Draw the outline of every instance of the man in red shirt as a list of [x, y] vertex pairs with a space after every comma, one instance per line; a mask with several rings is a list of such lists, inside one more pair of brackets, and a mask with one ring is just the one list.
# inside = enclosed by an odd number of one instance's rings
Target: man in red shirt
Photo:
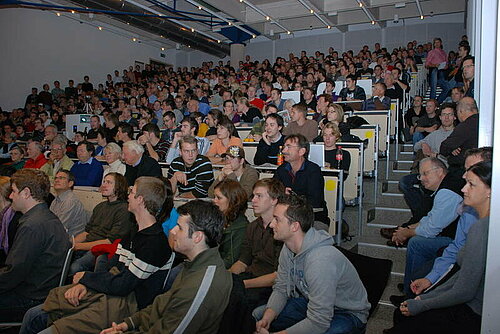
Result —
[[28, 159], [25, 164], [24, 168], [33, 168], [38, 169], [40, 168], [47, 163], [48, 160], [46, 158], [43, 153], [43, 147], [40, 142], [35, 141], [31, 141], [27, 146], [27, 151]]

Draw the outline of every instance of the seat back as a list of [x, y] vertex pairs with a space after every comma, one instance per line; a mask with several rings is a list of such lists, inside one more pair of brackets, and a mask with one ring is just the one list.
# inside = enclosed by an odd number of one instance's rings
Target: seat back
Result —
[[392, 267], [392, 261], [387, 259], [382, 259], [370, 257], [352, 252], [339, 247], [336, 248], [345, 255], [354, 266], [368, 294], [368, 300], [371, 305], [369, 316], [373, 313], [383, 293], [389, 279]]
[[73, 246], [69, 248], [66, 255], [63, 266], [59, 283], [59, 286], [63, 286], [65, 284], [68, 274], [72, 258], [73, 252], [74, 252], [74, 248]]

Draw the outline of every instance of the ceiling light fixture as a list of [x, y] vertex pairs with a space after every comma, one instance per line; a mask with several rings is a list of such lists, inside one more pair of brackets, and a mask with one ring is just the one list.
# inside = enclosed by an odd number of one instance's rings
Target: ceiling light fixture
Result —
[[[318, 19], [329, 29], [331, 28], [331, 24], [332, 23], [330, 23], [324, 19], [304, 0], [298, 0], [305, 8], [309, 10], [310, 13], [314, 15]], [[330, 28], [328, 28], [329, 26]]]

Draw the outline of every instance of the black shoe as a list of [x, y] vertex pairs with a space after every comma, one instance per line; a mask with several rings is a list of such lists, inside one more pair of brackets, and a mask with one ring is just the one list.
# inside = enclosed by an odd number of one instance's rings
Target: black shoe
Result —
[[391, 295], [389, 299], [394, 306], [398, 308], [400, 307], [401, 303], [408, 299], [405, 295], [397, 296], [399, 295]]
[[381, 228], [380, 231], [380, 235], [385, 238], [388, 239], [392, 239], [393, 233], [396, 231], [398, 227], [394, 227], [396, 228]]
[[406, 242], [403, 244], [397, 245], [394, 241], [390, 240], [388, 240], [386, 244], [391, 247], [400, 248], [406, 248], [407, 246], [407, 242]]
[[397, 284], [398, 291], [399, 290], [402, 294], [404, 291], [404, 284], [402, 283], [401, 283]]

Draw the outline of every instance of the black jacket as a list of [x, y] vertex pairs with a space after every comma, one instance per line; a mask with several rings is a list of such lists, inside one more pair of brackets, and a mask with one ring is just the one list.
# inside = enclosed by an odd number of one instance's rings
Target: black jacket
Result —
[[0, 295], [7, 292], [18, 294], [30, 299], [41, 300], [45, 298], [50, 290], [58, 285], [66, 254], [71, 245], [67, 234], [60, 220], [50, 211], [45, 203], [40, 203], [32, 208], [19, 219], [19, 226], [14, 240], [5, 262], [5, 267], [0, 268]]
[[139, 164], [134, 167], [127, 164], [126, 167], [126, 171], [125, 176], [129, 185], [133, 186], [137, 178], [143, 176], [151, 176], [158, 177], [162, 176], [162, 171], [160, 166], [158, 162], [154, 159], [148, 156], [143, 155]]
[[[456, 126], [452, 133], [441, 143], [440, 150], [440, 154], [448, 158], [449, 167], [463, 167], [465, 160], [465, 150], [472, 148], [478, 148], [478, 142], [479, 120], [479, 114], [474, 114]], [[458, 148], [462, 151], [456, 156], [451, 153]]]

